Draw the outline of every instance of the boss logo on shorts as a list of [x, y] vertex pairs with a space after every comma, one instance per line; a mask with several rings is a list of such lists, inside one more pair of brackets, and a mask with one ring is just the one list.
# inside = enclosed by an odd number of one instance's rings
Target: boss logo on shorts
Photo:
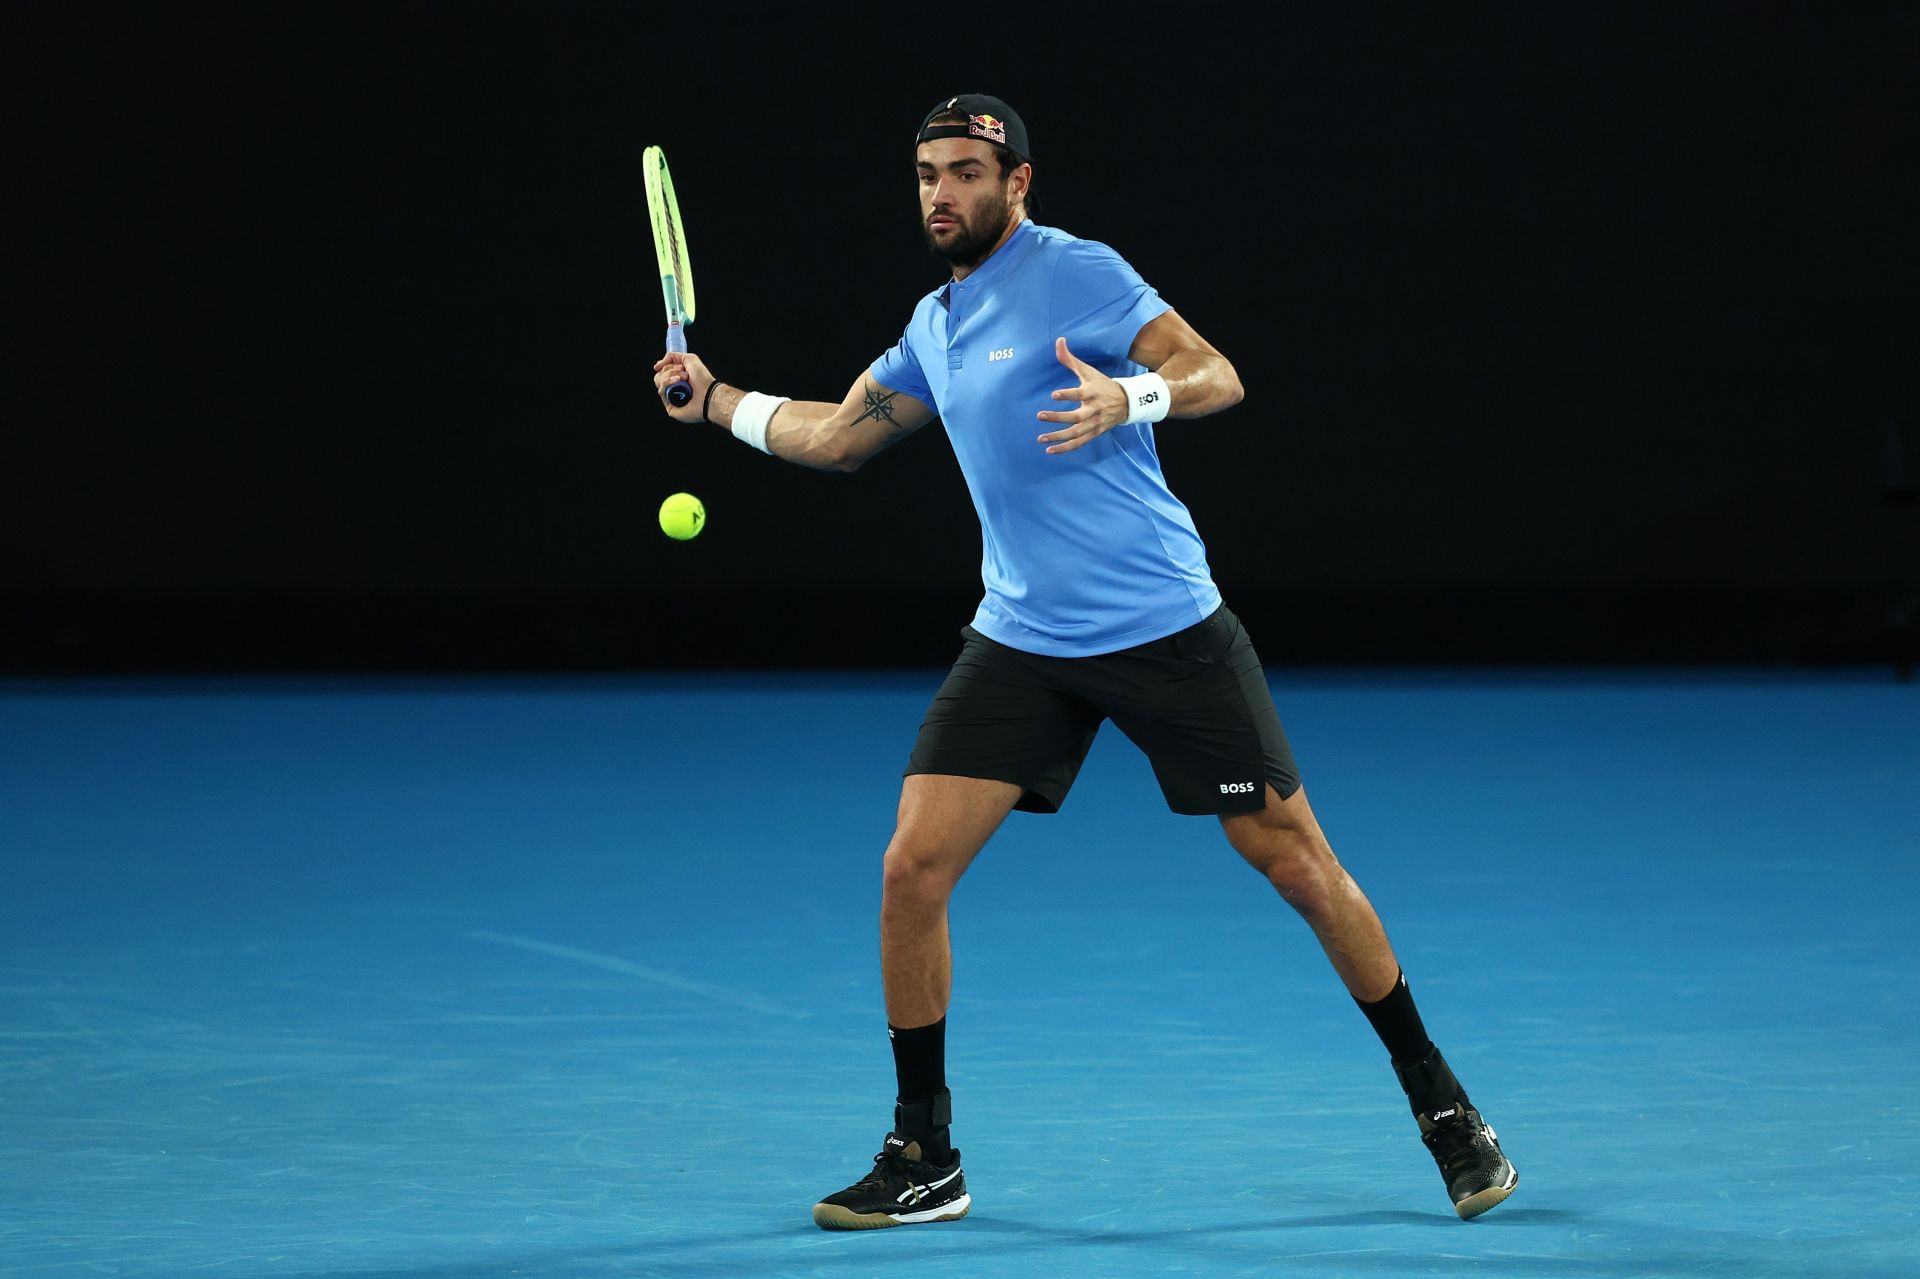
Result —
[[1252, 793], [1256, 790], [1257, 782], [1231, 782], [1219, 784], [1220, 794], [1245, 794]]
[[1013, 358], [1014, 354], [1014, 348], [1009, 347], [991, 350], [988, 357], [989, 362], [1001, 361]]

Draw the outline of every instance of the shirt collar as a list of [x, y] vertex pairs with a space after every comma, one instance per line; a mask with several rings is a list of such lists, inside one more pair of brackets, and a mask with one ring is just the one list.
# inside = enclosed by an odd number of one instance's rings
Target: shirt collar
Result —
[[968, 275], [964, 281], [949, 281], [941, 290], [939, 296], [943, 304], [949, 303], [955, 287], [972, 289], [980, 282], [985, 282], [1011, 268], [1011, 263], [1023, 254], [1034, 235], [1032, 220], [1023, 217], [1008, 240]]

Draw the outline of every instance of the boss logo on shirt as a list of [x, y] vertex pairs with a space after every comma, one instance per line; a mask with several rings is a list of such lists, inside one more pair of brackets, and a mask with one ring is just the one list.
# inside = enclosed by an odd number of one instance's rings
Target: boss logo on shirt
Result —
[[1012, 347], [991, 350], [988, 356], [988, 361], [993, 362], [1011, 359], [1015, 353]]

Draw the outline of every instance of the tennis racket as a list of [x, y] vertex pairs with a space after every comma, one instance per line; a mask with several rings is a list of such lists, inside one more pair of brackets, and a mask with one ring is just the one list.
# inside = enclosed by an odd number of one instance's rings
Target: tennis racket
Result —
[[[664, 348], [669, 352], [687, 352], [685, 327], [695, 319], [696, 300], [681, 217], [667, 161], [660, 146], [647, 146], [643, 155], [649, 214], [661, 278], [667, 323]], [[675, 407], [684, 405], [691, 399], [691, 385], [685, 379], [669, 386], [666, 397]]]

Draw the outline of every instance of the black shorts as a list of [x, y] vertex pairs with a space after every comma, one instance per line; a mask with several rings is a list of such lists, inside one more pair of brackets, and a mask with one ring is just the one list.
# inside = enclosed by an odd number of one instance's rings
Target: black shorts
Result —
[[1223, 606], [1202, 622], [1165, 638], [1109, 654], [1075, 658], [1034, 655], [1002, 645], [965, 626], [963, 650], [928, 710], [905, 773], [953, 775], [1007, 781], [1025, 789], [1015, 808], [1051, 814], [1062, 804], [1103, 721], [1110, 718], [1148, 756], [1171, 811], [1192, 815], [1248, 813], [1264, 807], [1266, 783], [1287, 799], [1301, 786], [1298, 772], [1256, 653], [1237, 617]]

